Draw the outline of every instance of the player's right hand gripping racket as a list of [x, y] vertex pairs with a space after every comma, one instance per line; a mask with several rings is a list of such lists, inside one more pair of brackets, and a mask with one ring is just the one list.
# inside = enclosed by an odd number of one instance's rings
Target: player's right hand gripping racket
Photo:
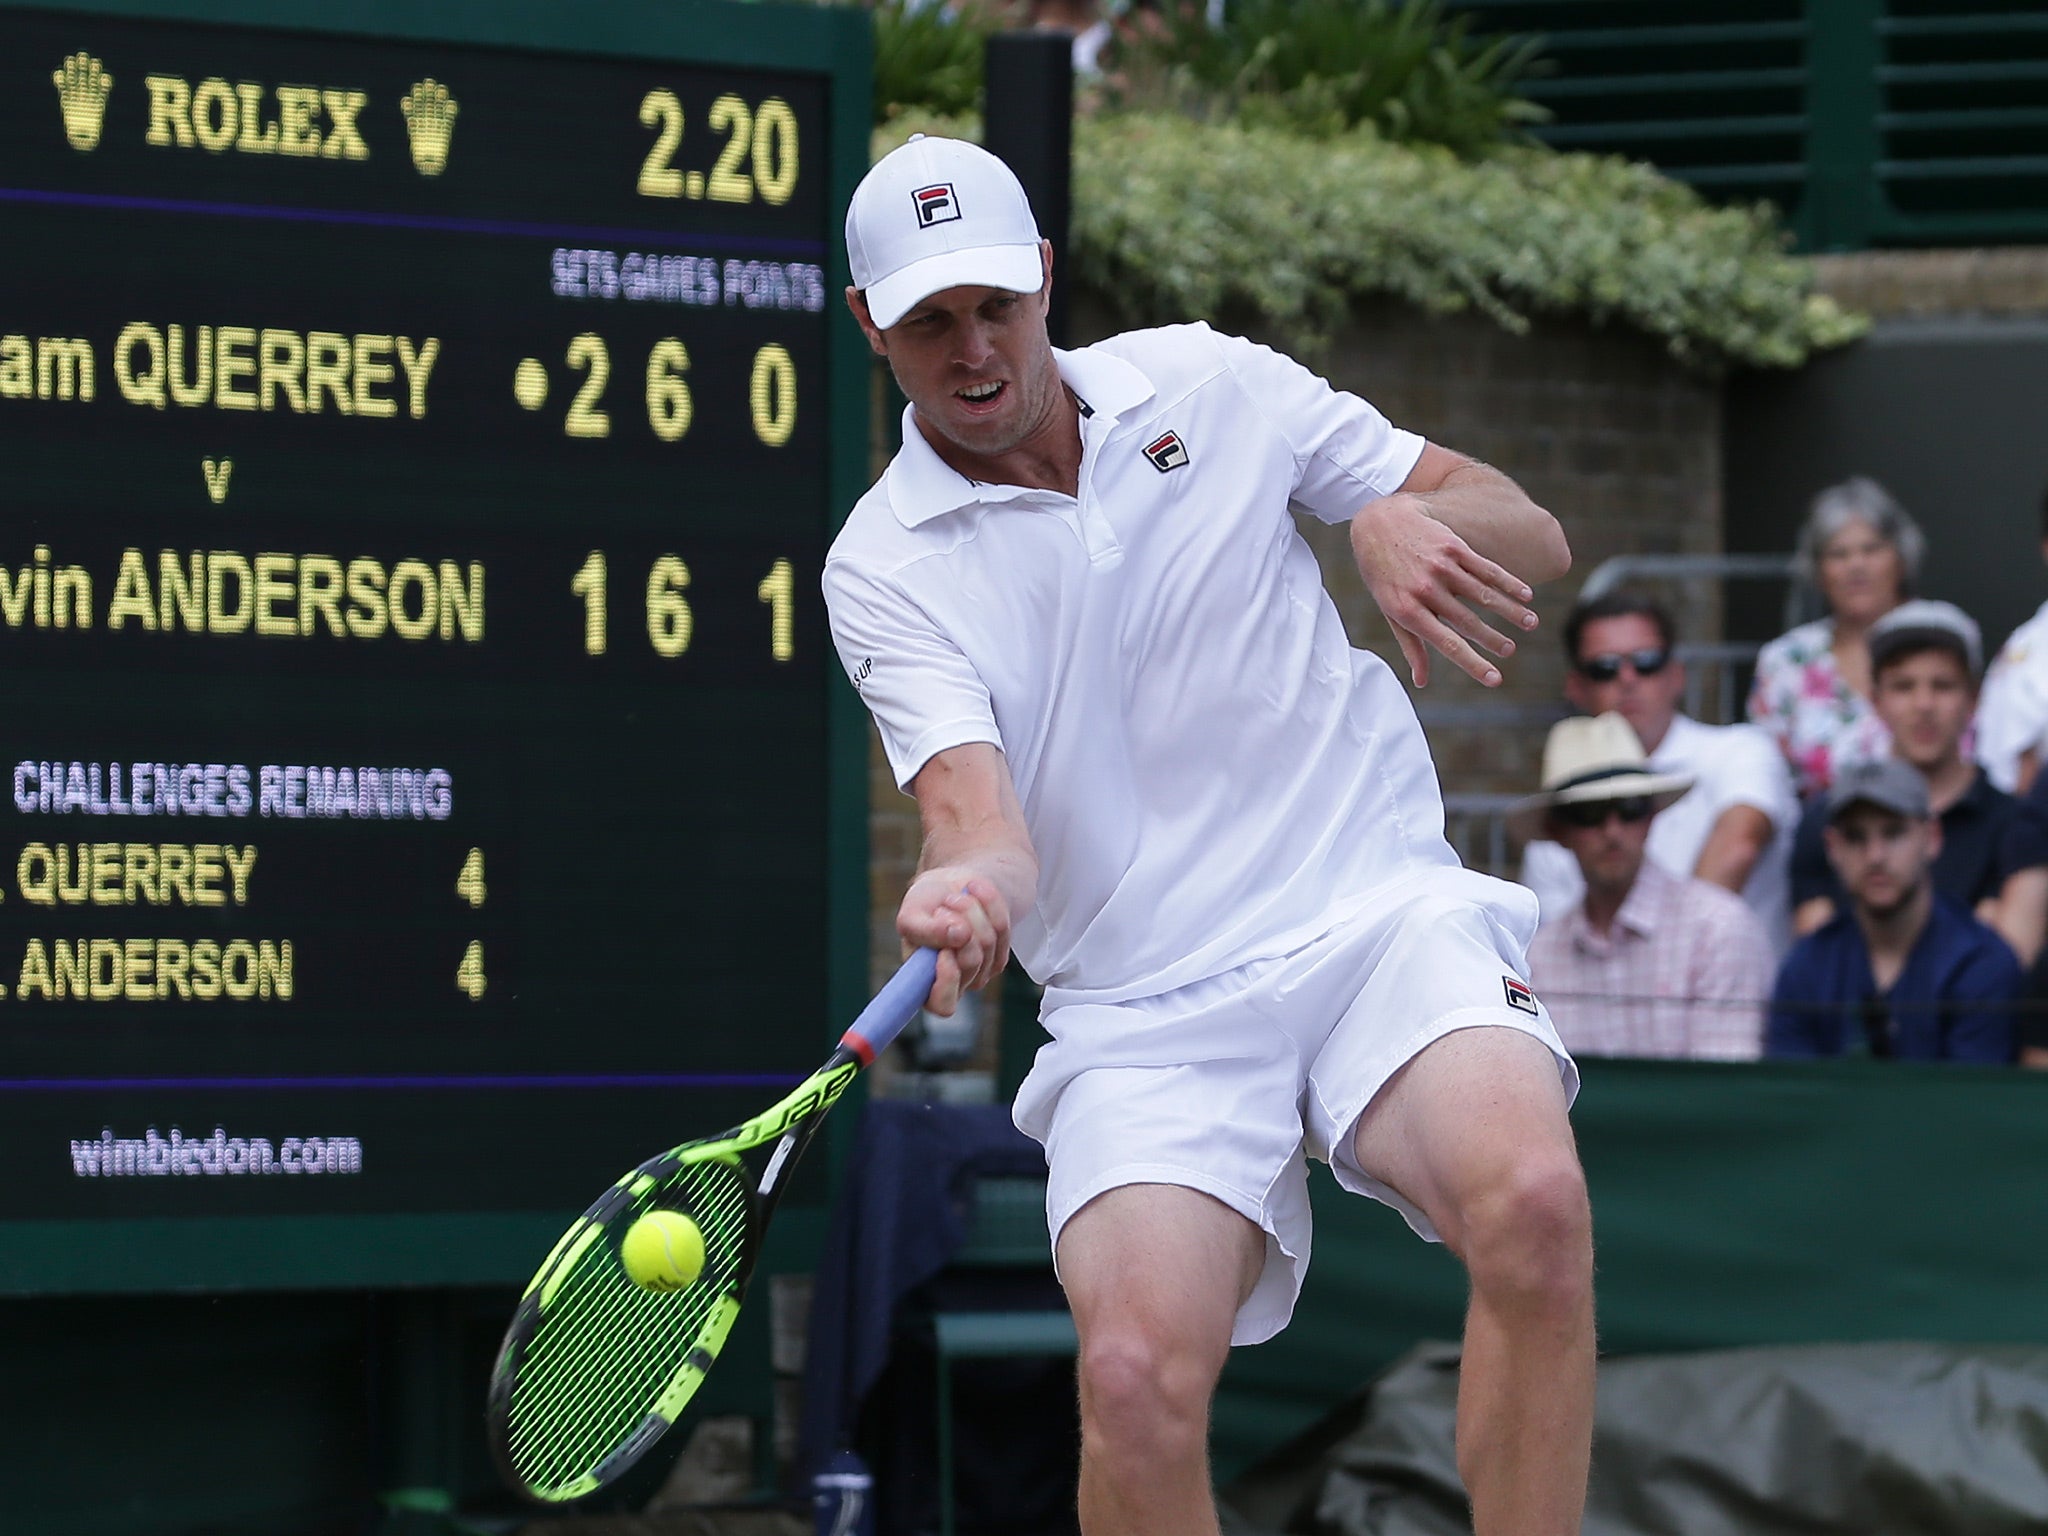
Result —
[[[555, 1503], [583, 1497], [619, 1478], [671, 1426], [714, 1364], [739, 1311], [765, 1228], [796, 1159], [848, 1084], [913, 1018], [933, 985], [938, 952], [923, 948], [911, 956], [853, 1023], [823, 1066], [767, 1111], [721, 1134], [682, 1144], [647, 1161], [613, 1185], [562, 1237], [530, 1283], [515, 1312], [495, 1364], [487, 1408], [489, 1439], [501, 1470], [512, 1486], [536, 1501]], [[638, 1217], [655, 1208], [680, 1211], [695, 1221], [704, 1239], [704, 1269], [690, 1284], [664, 1292], [642, 1288], [627, 1275], [620, 1256], [620, 1240]], [[773, 1144], [756, 1178], [741, 1155]]]

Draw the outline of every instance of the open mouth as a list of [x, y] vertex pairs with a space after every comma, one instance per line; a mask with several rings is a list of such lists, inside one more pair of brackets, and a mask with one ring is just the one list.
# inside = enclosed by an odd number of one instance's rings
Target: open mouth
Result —
[[972, 410], [985, 410], [993, 407], [1006, 392], [1007, 387], [1001, 380], [968, 386], [956, 392], [956, 397]]

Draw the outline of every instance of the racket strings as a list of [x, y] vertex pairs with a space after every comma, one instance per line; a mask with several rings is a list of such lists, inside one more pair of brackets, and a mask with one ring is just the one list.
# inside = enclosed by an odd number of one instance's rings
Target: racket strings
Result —
[[[536, 1489], [559, 1488], [592, 1471], [630, 1438], [676, 1380], [742, 1265], [751, 1200], [742, 1172], [730, 1162], [694, 1164], [609, 1224], [606, 1232], [582, 1251], [534, 1326], [509, 1403], [507, 1447], [520, 1474]], [[624, 1274], [615, 1236], [644, 1210], [656, 1206], [680, 1209], [696, 1220], [707, 1248], [704, 1272], [689, 1286], [673, 1293], [644, 1290]]]
[[549, 1349], [535, 1361], [531, 1388], [515, 1406], [520, 1425], [540, 1433], [522, 1436], [536, 1458], [553, 1463], [566, 1456], [572, 1462], [592, 1444], [603, 1448], [632, 1432], [675, 1376], [722, 1291], [729, 1268], [720, 1253], [707, 1258], [707, 1274], [686, 1291], [664, 1295], [646, 1292], [608, 1271], [609, 1249], [583, 1264], [573, 1291], [566, 1290], [556, 1304], [576, 1325], [543, 1330]]
[[636, 1430], [680, 1369], [722, 1290], [717, 1274], [708, 1276], [690, 1291], [663, 1296], [642, 1292], [629, 1281], [586, 1294], [606, 1284], [601, 1262], [581, 1276], [583, 1296], [577, 1327], [549, 1330], [553, 1345], [546, 1369], [537, 1371], [534, 1387], [516, 1406], [515, 1457], [534, 1466], [535, 1481], [558, 1484], [590, 1471]]

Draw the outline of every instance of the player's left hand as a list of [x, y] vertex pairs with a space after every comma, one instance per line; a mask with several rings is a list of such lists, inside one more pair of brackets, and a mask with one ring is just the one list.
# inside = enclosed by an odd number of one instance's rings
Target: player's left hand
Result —
[[1503, 567], [1477, 553], [1449, 527], [1429, 515], [1414, 495], [1396, 493], [1367, 504], [1349, 523], [1353, 553], [1365, 585], [1393, 629], [1417, 688], [1427, 686], [1432, 648], [1486, 687], [1500, 686], [1502, 672], [1482, 651], [1504, 660], [1515, 653], [1516, 641], [1490, 626], [1487, 617], [1524, 631], [1536, 625], [1530, 586]]

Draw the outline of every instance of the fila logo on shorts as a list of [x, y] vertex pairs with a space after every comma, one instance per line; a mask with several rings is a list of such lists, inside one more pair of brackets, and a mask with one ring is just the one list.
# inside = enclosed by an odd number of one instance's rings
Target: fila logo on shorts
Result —
[[952, 183], [941, 183], [913, 190], [912, 195], [920, 228], [928, 228], [938, 223], [959, 220], [961, 215]]
[[1538, 1016], [1539, 1011], [1531, 989], [1524, 982], [1510, 975], [1503, 977], [1505, 1000], [1508, 1005], [1531, 1016]]
[[1143, 453], [1156, 469], [1163, 473], [1185, 465], [1190, 461], [1186, 447], [1176, 432], [1169, 431], [1144, 446]]

